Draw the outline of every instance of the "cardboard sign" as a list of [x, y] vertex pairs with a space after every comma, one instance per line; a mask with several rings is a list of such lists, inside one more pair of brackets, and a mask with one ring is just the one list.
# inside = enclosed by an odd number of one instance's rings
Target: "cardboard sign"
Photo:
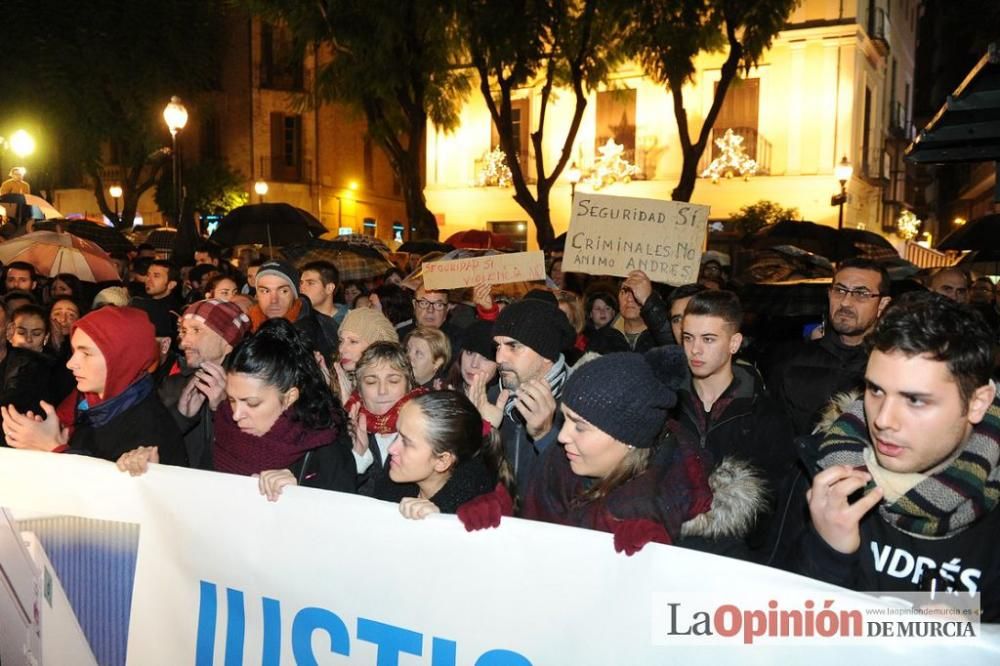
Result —
[[690, 203], [604, 195], [579, 192], [573, 198], [572, 216], [567, 234], [562, 270], [597, 275], [627, 276], [632, 270], [643, 270], [653, 281], [676, 285], [697, 281], [701, 256], [706, 241], [709, 207]]
[[500, 284], [515, 282], [545, 280], [544, 254], [541, 250], [517, 253], [492, 255], [481, 257], [422, 263], [424, 287], [429, 290], [439, 290], [471, 287], [481, 283]]

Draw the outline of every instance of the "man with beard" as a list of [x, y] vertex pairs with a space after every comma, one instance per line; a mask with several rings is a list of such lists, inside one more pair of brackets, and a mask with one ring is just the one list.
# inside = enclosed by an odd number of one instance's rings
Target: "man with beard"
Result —
[[793, 424], [796, 435], [809, 434], [818, 420], [820, 412], [834, 395], [862, 389], [864, 372], [868, 359], [868, 352], [863, 343], [866, 336], [874, 329], [879, 317], [890, 302], [890, 279], [884, 267], [868, 259], [854, 258], [840, 263], [829, 290], [829, 308], [824, 335], [820, 339], [801, 343], [772, 366], [767, 383], [770, 392], [784, 407]]

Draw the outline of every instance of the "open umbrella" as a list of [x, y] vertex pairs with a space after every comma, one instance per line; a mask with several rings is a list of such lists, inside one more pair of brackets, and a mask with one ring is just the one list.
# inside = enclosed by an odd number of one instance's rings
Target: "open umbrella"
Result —
[[9, 194], [0, 195], [0, 204], [13, 204], [17, 206], [15, 215], [8, 211], [8, 215], [15, 217], [20, 220], [35, 219], [50, 219], [63, 218], [64, 216], [48, 202], [39, 196], [27, 194]]
[[308, 242], [284, 247], [281, 252], [288, 261], [298, 268], [312, 261], [323, 260], [331, 262], [337, 267], [341, 281], [364, 280], [375, 278], [384, 274], [394, 266], [382, 253], [370, 247], [317, 239], [313, 239]]
[[87, 282], [99, 282], [119, 279], [116, 267], [106, 252], [93, 243], [70, 234], [50, 231], [37, 231], [0, 243], [0, 261], [5, 265], [15, 261], [25, 261], [33, 265], [39, 274], [50, 277], [63, 273], [70, 273]]
[[751, 236], [751, 248], [759, 249], [782, 245], [794, 246], [821, 256], [836, 262], [855, 257], [884, 258], [899, 254], [887, 239], [873, 232], [859, 229], [840, 229], [811, 222], [787, 220], [766, 226]]
[[220, 222], [218, 227], [211, 237], [213, 241], [225, 247], [248, 244], [256, 244], [281, 247], [298, 244], [304, 244], [328, 231], [317, 219], [307, 212], [286, 203], [264, 203], [241, 206], [229, 212]]
[[507, 249], [512, 249], [513, 245], [509, 237], [503, 234], [499, 234], [484, 230], [466, 230], [455, 233], [444, 242], [457, 248], [496, 249], [502, 250]]
[[163, 227], [156, 229], [149, 233], [144, 242], [152, 245], [158, 251], [172, 252], [174, 247], [177, 236], [177, 228]]
[[34, 224], [34, 230], [67, 231], [75, 236], [94, 242], [107, 252], [111, 253], [118, 252], [126, 253], [135, 250], [134, 244], [125, 237], [122, 232], [117, 229], [85, 219], [52, 219], [38, 222]]
[[343, 235], [330, 235], [322, 239], [337, 243], [342, 243], [348, 246], [358, 246], [371, 248], [385, 254], [391, 253], [392, 251], [385, 242], [376, 237], [359, 234], [347, 234]]
[[454, 246], [434, 240], [412, 240], [404, 242], [398, 249], [397, 252], [405, 252], [417, 255], [423, 255], [432, 252], [448, 252], [455, 249]]
[[1000, 246], [1000, 213], [984, 216], [970, 221], [945, 237], [938, 245], [937, 250], [983, 250]]

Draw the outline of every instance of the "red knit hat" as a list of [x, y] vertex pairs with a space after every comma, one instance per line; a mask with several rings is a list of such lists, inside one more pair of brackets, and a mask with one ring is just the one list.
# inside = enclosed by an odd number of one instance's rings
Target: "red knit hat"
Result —
[[182, 316], [182, 321], [190, 318], [200, 321], [221, 337], [230, 345], [235, 347], [250, 330], [251, 323], [249, 318], [236, 304], [215, 299], [209, 299], [194, 303], [185, 310]]
[[92, 339], [105, 358], [107, 373], [103, 401], [115, 397], [151, 368], [158, 359], [158, 349], [155, 339], [154, 328], [144, 311], [130, 307], [105, 306], [86, 315], [74, 324], [72, 332], [81, 330]]

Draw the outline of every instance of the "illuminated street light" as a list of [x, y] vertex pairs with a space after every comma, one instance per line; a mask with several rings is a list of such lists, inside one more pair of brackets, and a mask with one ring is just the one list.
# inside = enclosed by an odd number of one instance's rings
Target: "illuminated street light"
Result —
[[119, 214], [119, 201], [123, 194], [123, 189], [118, 185], [113, 185], [109, 187], [109, 193], [114, 201], [114, 207], [115, 219], [114, 224], [116, 227], [120, 225], [121, 220]]
[[262, 180], [258, 180], [254, 185], [254, 190], [256, 194], [258, 194], [260, 203], [264, 203], [264, 197], [267, 193], [269, 189], [268, 183]]
[[188, 112], [178, 96], [172, 96], [170, 101], [164, 109], [163, 114], [164, 119], [172, 138], [172, 173], [175, 198], [175, 213], [178, 225], [180, 224], [182, 200], [181, 194], [182, 190], [181, 182], [180, 163], [178, 157], [177, 134], [186, 126], [188, 119]]
[[9, 139], [11, 148], [15, 154], [22, 158], [31, 154], [35, 151], [36, 145], [35, 141], [25, 130], [21, 129], [16, 131]]
[[839, 194], [831, 198], [831, 205], [839, 205], [838, 220], [838, 229], [843, 229], [843, 208], [847, 198], [847, 191], [846, 187], [847, 183], [851, 178], [853, 173], [853, 168], [845, 155], [842, 159], [836, 166], [834, 172], [836, 178], [840, 184], [841, 190]]

